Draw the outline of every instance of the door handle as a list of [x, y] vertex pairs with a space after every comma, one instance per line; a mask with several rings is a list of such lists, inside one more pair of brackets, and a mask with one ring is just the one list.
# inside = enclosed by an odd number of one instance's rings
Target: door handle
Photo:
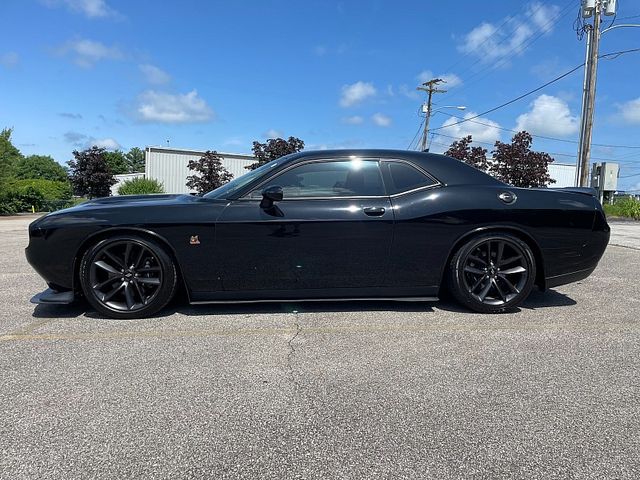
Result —
[[384, 215], [385, 211], [385, 207], [367, 207], [363, 208], [364, 213], [369, 216], [380, 216]]

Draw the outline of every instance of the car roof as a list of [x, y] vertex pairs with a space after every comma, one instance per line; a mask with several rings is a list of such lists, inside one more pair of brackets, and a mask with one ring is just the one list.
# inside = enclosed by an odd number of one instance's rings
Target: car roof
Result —
[[418, 165], [445, 185], [462, 185], [466, 184], [495, 185], [503, 185], [500, 181], [481, 171], [463, 162], [449, 156], [433, 153], [404, 150], [382, 149], [334, 149], [332, 150], [322, 150], [304, 151], [284, 157], [286, 162], [296, 162], [318, 158], [330, 159], [335, 158], [354, 157], [389, 159], [405, 160]]

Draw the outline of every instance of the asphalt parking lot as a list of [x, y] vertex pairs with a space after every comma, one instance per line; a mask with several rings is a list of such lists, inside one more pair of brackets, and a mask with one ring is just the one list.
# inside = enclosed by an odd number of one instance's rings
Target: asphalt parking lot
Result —
[[128, 321], [99, 319], [81, 307], [33, 306], [27, 300], [45, 286], [24, 259], [29, 218], [0, 219], [0, 479], [47, 478], [421, 478], [640, 478], [640, 223], [614, 223], [612, 241], [596, 273], [584, 281], [543, 293], [536, 292], [519, 312], [494, 316], [468, 313], [447, 302], [406, 304], [389, 302], [252, 305], [227, 307], [175, 305], [155, 319]]

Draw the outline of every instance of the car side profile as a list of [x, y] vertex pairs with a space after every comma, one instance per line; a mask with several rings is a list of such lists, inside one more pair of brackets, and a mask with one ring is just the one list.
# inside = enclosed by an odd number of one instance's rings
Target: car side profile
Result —
[[442, 155], [395, 150], [338, 150], [302, 152], [272, 161], [203, 196], [179, 195], [125, 196], [93, 199], [78, 206], [46, 215], [30, 224], [27, 259], [50, 287], [32, 300], [37, 303], [69, 303], [81, 296], [102, 315], [121, 319], [151, 316], [166, 306], [180, 287], [185, 290], [190, 303], [252, 302], [256, 301], [384, 299], [436, 301], [443, 290], [447, 288], [461, 304], [474, 311], [493, 313], [512, 309], [524, 301], [534, 286], [545, 289], [587, 278], [596, 267], [608, 244], [609, 229], [601, 206], [590, 189], [527, 189], [511, 187], [457, 160]]

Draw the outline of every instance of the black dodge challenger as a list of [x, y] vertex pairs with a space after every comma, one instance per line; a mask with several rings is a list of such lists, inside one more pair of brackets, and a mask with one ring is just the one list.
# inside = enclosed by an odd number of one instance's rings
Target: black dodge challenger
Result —
[[480, 312], [502, 312], [523, 302], [535, 284], [543, 289], [583, 279], [593, 272], [609, 241], [609, 228], [601, 206], [590, 189], [524, 189], [511, 187], [457, 160], [436, 154], [386, 150], [340, 150], [297, 153], [272, 161], [203, 196], [177, 195], [122, 196], [96, 199], [68, 209], [46, 215], [30, 224], [27, 259], [50, 287], [32, 299], [37, 303], [69, 303], [81, 295], [102, 315], [118, 318], [145, 317], [160, 311], [180, 288], [184, 288], [191, 303], [372, 299], [435, 300], [445, 288], [464, 306]]

